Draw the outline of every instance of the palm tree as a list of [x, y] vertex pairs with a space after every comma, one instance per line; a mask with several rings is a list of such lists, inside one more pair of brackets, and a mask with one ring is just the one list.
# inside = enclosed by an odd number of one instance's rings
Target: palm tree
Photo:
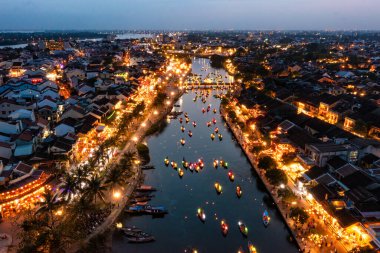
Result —
[[78, 184], [81, 182], [78, 182], [76, 178], [71, 175], [67, 174], [61, 178], [61, 182], [59, 185], [60, 190], [60, 195], [64, 197], [66, 201], [70, 201], [77, 191], [78, 189]]
[[84, 190], [84, 196], [88, 198], [90, 201], [94, 200], [95, 204], [98, 197], [104, 202], [105, 202], [105, 197], [104, 193], [107, 189], [107, 188], [98, 175], [93, 175], [88, 181], [87, 186]]
[[35, 214], [38, 215], [42, 214], [43, 215], [47, 215], [52, 225], [53, 228], [54, 226], [54, 218], [53, 214], [55, 210], [56, 210], [60, 207], [61, 203], [58, 198], [58, 193], [54, 193], [50, 190], [46, 190], [46, 188], [42, 195], [43, 200], [36, 203], [40, 206], [39, 207]]
[[120, 167], [115, 167], [108, 171], [106, 178], [105, 184], [113, 190], [115, 187], [120, 186], [122, 187], [126, 182], [125, 175]]

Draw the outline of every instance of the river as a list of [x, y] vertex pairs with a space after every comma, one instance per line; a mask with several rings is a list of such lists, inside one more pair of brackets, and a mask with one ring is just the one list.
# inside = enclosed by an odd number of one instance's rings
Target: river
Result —
[[[210, 95], [205, 105], [199, 99], [194, 103], [195, 92], [189, 92], [181, 97], [178, 103], [180, 107], [175, 109], [187, 112], [191, 120], [189, 124], [184, 124], [186, 130], [184, 134], [180, 130], [181, 125], [178, 120], [172, 120], [161, 132], [147, 140], [150, 150], [151, 164], [155, 166], [155, 170], [145, 171], [145, 184], [151, 185], [157, 188], [155, 196], [149, 204], [165, 206], [169, 212], [164, 218], [153, 218], [149, 216], [127, 216], [120, 218], [123, 225], [136, 226], [153, 235], [157, 241], [146, 244], [129, 244], [126, 237], [116, 230], [113, 237], [113, 252], [119, 253], [124, 252], [142, 253], [159, 252], [183, 252], [187, 249], [196, 249], [200, 252], [236, 252], [241, 247], [246, 253], [248, 240], [252, 241], [259, 252], [298, 252], [297, 246], [289, 242], [290, 234], [260, 180], [253, 171], [247, 159], [231, 133], [220, 116], [219, 111], [215, 114], [211, 111], [203, 114], [201, 110], [209, 104], [214, 108], [219, 108], [220, 100]], [[183, 157], [192, 162], [200, 158], [204, 159], [205, 167], [200, 173], [192, 173], [187, 169], [182, 179], [178, 177], [178, 172], [164, 165], [164, 159], [168, 155], [170, 160], [175, 160], [180, 167]], [[248, 238], [244, 238], [238, 229], [238, 220], [244, 221], [249, 229]], [[220, 219], [225, 219], [229, 225], [229, 232], [226, 238], [222, 236], [220, 228]], [[229, 169], [219, 167], [216, 169], [212, 166], [214, 159], [223, 159], [229, 163]], [[262, 220], [262, 212], [267, 209], [272, 219], [268, 227], [264, 227]], [[197, 207], [202, 207], [206, 213], [206, 222], [202, 223], [196, 215]], [[223, 136], [223, 140], [211, 140], [210, 135], [216, 126], [219, 131]], [[217, 196], [214, 186], [215, 181], [220, 182], [223, 187], [223, 193]], [[236, 196], [235, 189], [238, 183], [242, 187], [243, 195], [239, 200]], [[235, 181], [230, 183], [227, 174], [230, 168], [235, 174]], [[213, 118], [217, 120], [217, 125], [209, 127], [205, 124]], [[182, 137], [186, 139], [186, 144], [182, 147], [179, 141]], [[188, 129], [194, 133], [191, 139], [187, 134]], [[191, 121], [197, 121], [197, 127], [192, 126]]]

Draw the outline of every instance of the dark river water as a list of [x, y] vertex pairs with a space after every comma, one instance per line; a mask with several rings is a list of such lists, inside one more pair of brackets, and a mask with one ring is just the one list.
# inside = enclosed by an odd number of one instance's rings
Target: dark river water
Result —
[[[157, 169], [145, 172], [145, 184], [151, 185], [157, 188], [155, 196], [149, 204], [165, 206], [169, 212], [164, 218], [153, 218], [149, 216], [126, 216], [121, 219], [124, 225], [136, 226], [153, 235], [157, 241], [152, 243], [142, 244], [130, 244], [120, 232], [116, 231], [113, 236], [113, 252], [142, 252], [146, 253], [155, 252], [183, 252], [187, 249], [196, 249], [200, 252], [237, 252], [240, 248], [247, 252], [247, 242], [251, 241], [256, 247], [258, 252], [298, 252], [297, 247], [289, 241], [289, 232], [260, 181], [253, 171], [246, 157], [222, 120], [218, 109], [216, 115], [212, 111], [203, 114], [201, 110], [209, 104], [214, 108], [219, 108], [220, 101], [210, 95], [205, 105], [199, 99], [193, 103], [195, 92], [190, 92], [182, 97], [178, 103], [181, 107], [175, 109], [189, 113], [190, 123], [184, 125], [187, 130], [183, 134], [180, 129], [181, 125], [178, 120], [173, 120], [158, 134], [149, 138], [147, 142], [150, 149], [151, 162]], [[187, 169], [182, 179], [178, 176], [177, 171], [164, 165], [164, 159], [167, 155], [170, 160], [175, 160], [180, 167], [183, 156], [188, 161], [194, 162], [200, 158], [204, 160], [205, 168], [199, 173], [192, 173]], [[248, 238], [244, 238], [240, 232], [237, 224], [239, 220], [243, 221], [249, 228]], [[220, 219], [225, 219], [229, 226], [229, 232], [226, 238], [222, 236], [220, 228]], [[228, 162], [229, 170], [218, 166], [216, 170], [213, 166], [214, 159], [223, 159]], [[262, 220], [262, 213], [267, 209], [271, 217], [271, 221], [268, 227], [264, 227]], [[223, 140], [211, 140], [210, 135], [216, 126], [220, 132], [223, 136]], [[196, 215], [198, 207], [202, 207], [206, 213], [206, 220], [203, 224]], [[223, 188], [223, 193], [217, 196], [214, 186], [215, 181], [220, 182]], [[242, 198], [238, 199], [235, 193], [236, 184], [241, 185], [243, 192]], [[235, 182], [230, 182], [227, 175], [230, 168], [235, 174]], [[207, 128], [206, 123], [215, 117], [218, 123]], [[186, 144], [181, 147], [180, 138], [185, 138]], [[194, 133], [191, 139], [187, 134], [188, 129]], [[196, 121], [197, 125], [194, 129], [191, 122]]]

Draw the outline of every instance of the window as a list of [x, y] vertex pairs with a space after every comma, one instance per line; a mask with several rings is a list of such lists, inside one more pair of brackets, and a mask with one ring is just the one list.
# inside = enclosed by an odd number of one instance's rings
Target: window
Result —
[[6, 113], [6, 111], [2, 111], [2, 114], [5, 115]]

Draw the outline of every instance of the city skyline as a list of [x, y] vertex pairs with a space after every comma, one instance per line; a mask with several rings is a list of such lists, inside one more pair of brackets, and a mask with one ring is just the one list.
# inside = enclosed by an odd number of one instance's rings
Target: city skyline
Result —
[[211, 29], [226, 30], [232, 29], [237, 30], [379, 30], [380, 16], [375, 12], [380, 6], [380, 2], [374, 0], [354, 1], [330, 1], [324, 0], [316, 2], [296, 0], [285, 1], [281, 0], [264, 1], [260, 0], [238, 0], [234, 1], [226, 0], [210, 0], [204, 1], [192, 0], [185, 3], [171, 0], [162, 1], [146, 0], [130, 0], [126, 1], [114, 0], [110, 2], [92, 1], [83, 0], [79, 3], [69, 0], [62, 4], [57, 1], [46, 1], [42, 0], [30, 1], [3, 1], [0, 13], [2, 21], [0, 25], [1, 30], [10, 30], [80, 29], [146, 29], [159, 30], [163, 29], [174, 30], [207, 30]]

